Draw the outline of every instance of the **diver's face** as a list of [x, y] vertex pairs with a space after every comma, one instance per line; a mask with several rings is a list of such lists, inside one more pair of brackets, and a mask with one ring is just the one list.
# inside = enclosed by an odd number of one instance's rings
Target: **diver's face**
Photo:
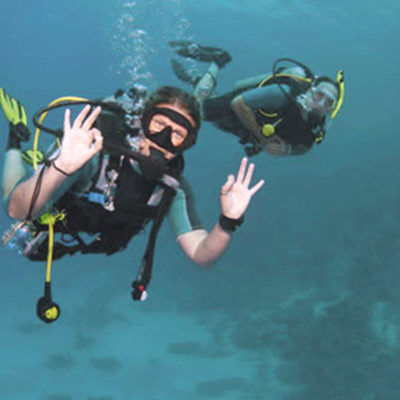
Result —
[[155, 134], [162, 131], [167, 127], [171, 127], [171, 134], [170, 139], [173, 146], [176, 147], [180, 146], [185, 140], [188, 134], [187, 129], [175, 123], [171, 119], [164, 115], [156, 114], [152, 118], [149, 124], [149, 134]]
[[337, 95], [336, 90], [330, 90], [325, 85], [321, 84], [317, 86], [310, 88], [307, 94], [307, 105], [310, 111], [316, 112], [320, 117], [324, 117], [332, 110], [335, 103]]
[[[165, 158], [172, 159], [175, 155], [175, 148], [177, 148], [183, 144], [189, 135], [188, 127], [182, 125], [178, 122], [172, 119], [168, 115], [155, 113], [151, 118], [147, 129], [148, 133], [146, 140], [150, 146], [163, 153]], [[189, 113], [184, 109], [177, 105], [165, 103], [158, 103], [155, 107], [160, 109], [167, 108], [183, 116], [190, 124], [193, 128], [195, 126], [195, 122]], [[152, 141], [152, 135], [154, 135], [154, 139]]]
[[[170, 135], [171, 144], [175, 147], [181, 146], [188, 136], [188, 132], [187, 128], [175, 122], [165, 115], [161, 114], [155, 114], [151, 119], [149, 125], [149, 134], [155, 134], [162, 131], [164, 129], [169, 126], [171, 129], [171, 137]], [[176, 105], [169, 104], [161, 103], [156, 105], [159, 108], [168, 108], [184, 116], [192, 124], [193, 128], [195, 125], [194, 121], [190, 114], [187, 111]]]

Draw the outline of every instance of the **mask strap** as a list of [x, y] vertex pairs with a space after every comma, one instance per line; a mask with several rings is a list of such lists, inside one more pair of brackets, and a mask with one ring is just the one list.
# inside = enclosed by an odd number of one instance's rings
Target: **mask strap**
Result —
[[152, 116], [153, 116], [157, 114], [165, 115], [166, 116], [176, 123], [180, 125], [188, 130], [188, 133], [192, 132], [194, 129], [192, 125], [188, 119], [186, 117], [179, 113], [171, 109], [167, 108], [157, 108], [157, 107], [152, 110]]

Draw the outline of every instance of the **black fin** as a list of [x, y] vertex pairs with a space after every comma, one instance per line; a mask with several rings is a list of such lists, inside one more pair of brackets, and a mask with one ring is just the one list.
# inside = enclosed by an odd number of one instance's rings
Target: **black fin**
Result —
[[184, 82], [191, 84], [193, 86], [198, 82], [199, 76], [191, 74], [185, 67], [181, 62], [174, 58], [171, 59], [171, 64], [173, 71], [177, 77], [179, 79]]
[[214, 62], [221, 68], [231, 61], [232, 58], [228, 52], [220, 48], [207, 46], [202, 46], [190, 41], [183, 41], [173, 41], [169, 42], [169, 43], [173, 50], [175, 52], [179, 55], [187, 58], [191, 58], [203, 62]]

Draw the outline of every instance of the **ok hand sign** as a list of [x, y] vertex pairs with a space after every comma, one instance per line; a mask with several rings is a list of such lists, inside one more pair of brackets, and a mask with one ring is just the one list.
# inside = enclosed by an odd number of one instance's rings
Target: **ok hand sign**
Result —
[[228, 176], [226, 182], [222, 187], [220, 193], [221, 213], [228, 218], [237, 219], [243, 215], [247, 208], [253, 195], [262, 187], [265, 182], [264, 180], [258, 181], [253, 187], [249, 188], [255, 167], [252, 162], [247, 169], [247, 158], [242, 158], [239, 169], [236, 177], [232, 174]]
[[103, 148], [103, 138], [101, 133], [97, 128], [93, 128], [93, 125], [101, 111], [101, 106], [97, 107], [89, 114], [91, 108], [90, 105], [86, 105], [75, 119], [72, 125], [70, 121], [71, 111], [67, 109], [64, 116], [64, 133], [61, 145], [60, 154], [57, 160], [57, 166], [61, 169], [69, 174], [73, 174]]

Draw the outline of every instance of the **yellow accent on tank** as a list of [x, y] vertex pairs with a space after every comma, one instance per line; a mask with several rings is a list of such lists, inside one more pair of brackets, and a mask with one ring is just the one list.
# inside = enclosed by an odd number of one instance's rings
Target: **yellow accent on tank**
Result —
[[314, 139], [314, 142], [318, 144], [321, 143], [324, 138], [325, 134], [325, 133], [324, 129], [321, 129], [316, 135]]
[[54, 306], [49, 308], [45, 311], [45, 315], [48, 320], [56, 320], [58, 317], [58, 311], [57, 307]]
[[330, 115], [330, 118], [333, 120], [337, 115], [342, 106], [344, 99], [345, 91], [345, 87], [343, 70], [339, 70], [337, 74], [336, 80], [338, 84], [339, 88], [339, 96], [334, 109]]
[[304, 82], [310, 83], [313, 81], [309, 78], [308, 78], [297, 75], [285, 73], [279, 73], [275, 75], [269, 75], [261, 81], [259, 85], [258, 86], [259, 88], [265, 86], [266, 83], [271, 79], [277, 77], [287, 77], [291, 78]]
[[268, 113], [263, 110], [264, 109], [259, 108], [258, 110], [262, 115], [266, 117], [273, 118], [278, 116], [278, 113]]
[[263, 136], [268, 138], [275, 134], [275, 129], [274, 125], [270, 124], [264, 124], [262, 128], [261, 132]]
[[46, 270], [46, 282], [51, 282], [51, 271], [53, 255], [54, 241], [54, 226], [56, 222], [61, 221], [67, 217], [63, 212], [53, 216], [49, 211], [39, 217], [37, 221], [41, 224], [48, 225], [49, 232], [48, 245], [47, 263]]

